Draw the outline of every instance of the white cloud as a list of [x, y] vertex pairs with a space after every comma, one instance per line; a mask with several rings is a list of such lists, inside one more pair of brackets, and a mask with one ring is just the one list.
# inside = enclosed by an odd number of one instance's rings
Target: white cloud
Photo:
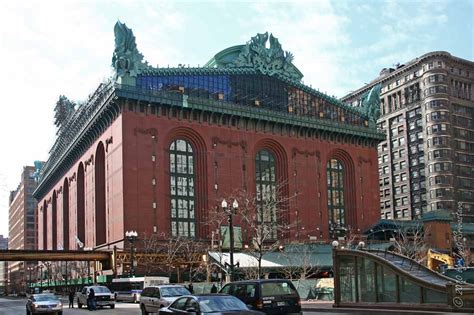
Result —
[[[150, 64], [164, 66], [182, 63], [201, 64], [218, 51], [232, 45], [243, 44], [258, 32], [271, 31], [280, 41], [284, 50], [290, 50], [295, 56], [294, 64], [303, 72], [305, 83], [331, 95], [343, 96], [348, 90], [357, 88], [377, 75], [379, 70], [396, 62], [406, 62], [419, 55], [420, 49], [438, 35], [431, 32], [418, 32], [418, 28], [449, 25], [446, 1], [427, 0], [423, 1], [329, 1], [242, 1], [238, 2], [216, 1], [197, 4], [191, 1], [178, 2], [170, 1], [123, 0], [89, 1], [72, 0], [68, 1], [4, 1], [0, 13], [0, 59], [2, 63], [0, 82], [3, 103], [0, 109], [1, 148], [6, 148], [0, 158], [0, 234], [7, 232], [8, 190], [14, 190], [19, 183], [22, 166], [32, 164], [35, 159], [46, 159], [55, 134], [53, 123], [53, 107], [60, 93], [74, 100], [84, 99], [109, 72], [113, 48], [113, 24], [119, 19], [133, 29], [139, 49]], [[354, 26], [374, 36], [361, 42], [362, 35], [351, 37]], [[357, 11], [364, 20], [348, 20]], [[230, 17], [225, 23], [217, 24], [220, 16]]]
[[341, 66], [337, 50], [351, 42], [344, 29], [348, 21], [345, 17], [338, 15], [330, 1], [311, 1], [309, 2], [283, 3], [279, 6], [269, 2], [259, 2], [250, 7], [255, 11], [251, 18], [240, 18], [240, 25], [247, 32], [242, 39], [243, 43], [259, 32], [271, 31], [279, 40], [284, 50], [290, 50], [295, 56], [294, 64], [304, 73], [304, 83], [329, 94], [341, 94], [340, 81], [344, 76], [345, 70]]
[[[34, 160], [45, 160], [56, 135], [53, 123], [53, 107], [60, 93], [74, 100], [83, 100], [95, 89], [100, 81], [111, 73], [110, 67], [113, 50], [113, 25], [118, 17], [132, 23], [136, 35], [142, 40], [138, 42], [139, 47], [151, 61], [155, 63], [173, 60], [181, 55], [174, 48], [172, 31], [181, 30], [184, 17], [168, 3], [158, 2], [106, 2], [99, 3], [83, 1], [12, 1], [2, 3], [0, 14], [0, 60], [2, 60], [2, 74], [0, 78], [3, 104], [0, 108], [1, 147], [5, 149], [0, 157], [0, 173], [4, 177], [0, 186], [0, 234], [6, 234], [8, 221], [8, 191], [16, 189], [23, 165], [32, 165]], [[103, 14], [98, 4], [117, 11], [119, 17]], [[142, 23], [142, 12], [148, 12], [149, 23]], [[157, 50], [157, 42], [162, 43]]]

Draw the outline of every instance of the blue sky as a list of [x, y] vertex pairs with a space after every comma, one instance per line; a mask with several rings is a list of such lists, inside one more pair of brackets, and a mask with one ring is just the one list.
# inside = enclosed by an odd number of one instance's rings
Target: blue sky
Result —
[[405, 63], [429, 51], [444, 50], [456, 56], [470, 60], [474, 60], [474, 9], [472, 0], [416, 0], [328, 1], [136, 1], [2, 1], [0, 5], [0, 45], [2, 106], [0, 106], [0, 147], [5, 148], [0, 156], [0, 234], [8, 234], [8, 195], [19, 183], [22, 166], [32, 165], [33, 161], [47, 159], [49, 149], [54, 141], [53, 110], [55, 102], [61, 93], [74, 100], [83, 100], [92, 92], [99, 82], [111, 74], [110, 66], [113, 49], [113, 25], [119, 19], [133, 29], [139, 49], [150, 64], [164, 66], [181, 64], [203, 65], [216, 53], [230, 46], [243, 44], [258, 32], [271, 31], [280, 41], [284, 50], [291, 51], [295, 56], [294, 64], [304, 73], [303, 82], [328, 94], [340, 97], [374, 79], [382, 68], [398, 63]]

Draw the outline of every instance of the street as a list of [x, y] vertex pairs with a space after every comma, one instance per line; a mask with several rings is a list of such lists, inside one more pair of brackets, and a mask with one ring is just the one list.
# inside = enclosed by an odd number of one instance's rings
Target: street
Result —
[[[25, 308], [26, 302], [26, 298], [0, 298], [0, 315], [23, 315], [26, 313]], [[137, 315], [141, 314], [138, 304], [126, 303], [117, 303], [115, 309], [106, 308], [100, 309], [100, 308], [96, 311], [103, 315], [110, 314]], [[62, 299], [64, 307], [63, 312], [64, 315], [68, 315], [89, 314], [89, 312], [86, 308], [78, 309], [76, 303], [74, 309], [67, 308], [68, 304], [67, 299]]]
[[[25, 310], [26, 298], [13, 297], [5, 298], [1, 297], [0, 300], [0, 315], [23, 315], [26, 313]], [[126, 303], [117, 303], [115, 309], [105, 308], [97, 310], [98, 314], [104, 315], [109, 314], [136, 315], [141, 314], [138, 304]], [[67, 308], [68, 304], [67, 299], [63, 298], [62, 301], [65, 306], [63, 310], [63, 315], [69, 315], [88, 314], [90, 313], [86, 308], [78, 309], [76, 303], [74, 309]], [[349, 314], [347, 313], [332, 312], [328, 310], [328, 312], [304, 312], [305, 315], [318, 314], [330, 314], [334, 315], [343, 314]]]

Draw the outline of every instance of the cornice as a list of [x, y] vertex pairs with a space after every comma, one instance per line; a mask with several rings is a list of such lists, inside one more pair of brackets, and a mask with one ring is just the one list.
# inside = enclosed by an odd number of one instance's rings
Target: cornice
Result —
[[395, 79], [403, 73], [418, 67], [422, 63], [428, 59], [436, 57], [442, 57], [474, 68], [474, 62], [457, 57], [453, 56], [449, 53], [445, 51], [434, 51], [425, 54], [410, 61], [402, 67], [385, 76], [379, 77], [372, 81], [368, 84], [361, 88], [340, 98], [341, 101], [354, 98], [363, 94], [370, 90], [374, 86], [380, 83], [385, 83]]
[[47, 192], [73, 165], [93, 143], [107, 128], [115, 119], [119, 114], [120, 110], [114, 102], [114, 93], [115, 89], [113, 83], [109, 82], [100, 86], [103, 87], [92, 95], [89, 100], [72, 118], [68, 123], [72, 126], [66, 134], [60, 134], [53, 148], [50, 151], [50, 156], [41, 171], [41, 176], [37, 187], [32, 195], [38, 200], [42, 199]]

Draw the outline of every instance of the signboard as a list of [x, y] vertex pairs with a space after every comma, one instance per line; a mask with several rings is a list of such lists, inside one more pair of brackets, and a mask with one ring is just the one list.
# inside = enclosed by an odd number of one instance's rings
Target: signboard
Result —
[[[230, 232], [229, 226], [221, 226], [220, 228], [222, 244], [222, 249], [230, 249], [230, 235], [229, 230]], [[243, 246], [242, 235], [242, 231], [241, 227], [235, 226], [233, 227], [234, 235], [234, 248], [237, 249], [241, 249]]]

